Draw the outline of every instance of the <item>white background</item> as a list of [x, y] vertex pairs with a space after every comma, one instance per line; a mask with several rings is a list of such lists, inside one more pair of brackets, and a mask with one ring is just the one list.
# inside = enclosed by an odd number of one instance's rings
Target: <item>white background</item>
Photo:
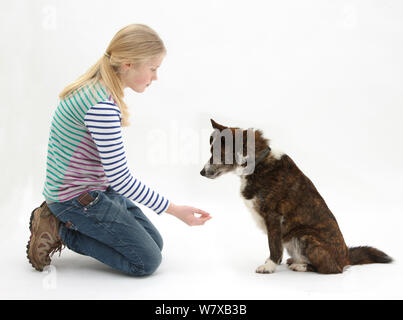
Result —
[[[0, 211], [0, 298], [7, 299], [308, 299], [402, 299], [402, 238], [403, 128], [403, 2], [398, 0], [326, 1], [178, 1], [141, 1], [15, 0], [2, 2], [0, 13], [1, 34], [0, 67], [1, 108], [0, 127], [1, 160]], [[89, 68], [101, 56], [115, 33], [129, 23], [144, 23], [156, 30], [167, 45], [168, 54], [159, 71], [159, 79], [143, 95], [126, 91], [126, 101], [130, 107], [132, 125], [124, 131], [130, 167], [134, 174], [175, 203], [195, 206], [210, 212], [213, 217], [204, 227], [189, 227], [169, 214], [158, 216], [147, 208], [141, 207], [164, 237], [163, 263], [154, 275], [142, 278], [132, 278], [114, 271], [93, 259], [65, 249], [60, 258], [54, 257], [50, 272], [40, 273], [31, 268], [26, 258], [25, 247], [29, 237], [28, 222], [31, 211], [43, 201], [42, 194], [50, 122], [61, 90]], [[231, 174], [211, 181], [198, 175], [209, 153], [210, 117], [225, 125], [259, 128], [289, 155], [314, 183], [336, 217], [348, 245], [371, 245], [383, 250], [395, 259], [394, 264], [354, 266], [341, 275], [323, 275], [291, 272], [282, 264], [273, 275], [254, 274], [256, 267], [263, 263], [269, 254], [266, 236], [257, 228], [239, 196], [239, 178]]]

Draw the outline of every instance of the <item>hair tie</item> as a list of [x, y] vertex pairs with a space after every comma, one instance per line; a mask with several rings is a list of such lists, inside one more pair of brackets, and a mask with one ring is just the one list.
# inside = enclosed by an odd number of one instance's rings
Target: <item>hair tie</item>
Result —
[[112, 57], [109, 55], [111, 54], [109, 54], [105, 52], [104, 55], [105, 56], [108, 58]]

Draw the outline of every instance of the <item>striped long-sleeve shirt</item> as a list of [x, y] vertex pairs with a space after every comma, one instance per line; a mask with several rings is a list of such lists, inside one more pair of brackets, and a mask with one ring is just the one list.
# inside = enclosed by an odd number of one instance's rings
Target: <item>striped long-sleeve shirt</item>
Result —
[[169, 205], [169, 200], [147, 186], [132, 175], [127, 164], [124, 145], [121, 132], [121, 113], [118, 106], [114, 102], [106, 87], [98, 83], [83, 87], [60, 101], [52, 119], [48, 147], [46, 178], [43, 193], [48, 202], [63, 202], [78, 196], [86, 191], [99, 190], [105, 191], [109, 185], [117, 192], [130, 199], [146, 206], [159, 214], [165, 211]]

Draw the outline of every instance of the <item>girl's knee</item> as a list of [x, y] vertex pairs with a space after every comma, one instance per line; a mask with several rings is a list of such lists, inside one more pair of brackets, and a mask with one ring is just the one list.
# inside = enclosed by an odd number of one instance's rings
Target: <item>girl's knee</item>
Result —
[[148, 252], [141, 257], [142, 262], [141, 265], [132, 263], [131, 275], [138, 276], [144, 276], [153, 274], [158, 268], [160, 265], [162, 261], [162, 256], [160, 250], [156, 249], [158, 250], [153, 250], [153, 252]]
[[144, 271], [146, 275], [149, 275], [155, 272], [160, 265], [162, 261], [162, 256], [160, 251], [159, 251], [155, 253], [152, 258], [149, 258], [147, 262], [144, 263]]
[[163, 248], [163, 240], [160, 234], [158, 232], [153, 238], [160, 250], [161, 252]]

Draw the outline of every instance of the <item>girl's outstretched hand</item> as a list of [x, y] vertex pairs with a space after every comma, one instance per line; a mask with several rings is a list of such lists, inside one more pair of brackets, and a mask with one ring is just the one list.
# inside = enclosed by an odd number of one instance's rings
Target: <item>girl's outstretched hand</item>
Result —
[[171, 202], [166, 212], [176, 217], [184, 222], [190, 226], [195, 226], [202, 225], [207, 221], [212, 218], [209, 213], [206, 212], [200, 209], [189, 206], [177, 205], [176, 205], [172, 203]]

